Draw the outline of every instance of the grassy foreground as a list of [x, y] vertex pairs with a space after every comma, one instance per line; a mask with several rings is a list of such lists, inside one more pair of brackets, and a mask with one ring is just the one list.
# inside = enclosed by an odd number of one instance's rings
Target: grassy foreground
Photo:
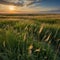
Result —
[[60, 50], [59, 52], [60, 46], [60, 21], [59, 19], [55, 20], [57, 19], [44, 19], [40, 20], [42, 19], [36, 19], [32, 20], [28, 19], [30, 20], [24, 19], [23, 20], [17, 21], [0, 21], [0, 60], [60, 60], [60, 56], [59, 58], [60, 54]]

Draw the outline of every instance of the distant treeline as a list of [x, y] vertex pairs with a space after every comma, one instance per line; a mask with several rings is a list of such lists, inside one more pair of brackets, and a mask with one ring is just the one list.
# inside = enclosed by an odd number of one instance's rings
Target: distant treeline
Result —
[[60, 15], [60, 14], [0, 14], [0, 16], [40, 16], [51, 15]]

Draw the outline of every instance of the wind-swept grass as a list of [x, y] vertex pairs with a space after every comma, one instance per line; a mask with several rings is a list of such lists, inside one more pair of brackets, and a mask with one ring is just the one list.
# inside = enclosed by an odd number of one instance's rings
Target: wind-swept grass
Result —
[[52, 21], [52, 19], [50, 23], [47, 21], [47, 24], [46, 22], [44, 23], [45, 22], [40, 22], [38, 19], [37, 21], [35, 20], [30, 21], [32, 20], [22, 20], [20, 21], [0, 21], [0, 60], [60, 60], [60, 56], [59, 58], [60, 54], [60, 50], [59, 52], [60, 46], [60, 24], [57, 24], [60, 22], [56, 23], [50, 24]]

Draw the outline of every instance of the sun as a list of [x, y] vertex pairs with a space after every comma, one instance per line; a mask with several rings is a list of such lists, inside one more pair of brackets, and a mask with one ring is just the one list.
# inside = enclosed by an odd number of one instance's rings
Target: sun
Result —
[[15, 7], [14, 6], [10, 6], [8, 7], [10, 11], [14, 11], [15, 9]]

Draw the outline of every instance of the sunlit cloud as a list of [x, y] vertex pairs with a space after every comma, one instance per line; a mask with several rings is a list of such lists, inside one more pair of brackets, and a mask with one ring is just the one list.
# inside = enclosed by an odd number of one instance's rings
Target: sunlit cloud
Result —
[[39, 3], [43, 0], [0, 0], [0, 4], [6, 4], [11, 5], [22, 6], [26, 6], [24, 5], [28, 6], [36, 3]]
[[50, 12], [56, 11], [60, 11], [60, 2], [59, 4], [60, 0], [0, 0], [0, 11], [8, 12], [9, 10], [8, 11], [9, 6], [14, 6], [15, 7], [14, 12], [30, 12], [33, 13], [31, 12], [36, 13], [44, 12], [48, 12], [52, 11]]

